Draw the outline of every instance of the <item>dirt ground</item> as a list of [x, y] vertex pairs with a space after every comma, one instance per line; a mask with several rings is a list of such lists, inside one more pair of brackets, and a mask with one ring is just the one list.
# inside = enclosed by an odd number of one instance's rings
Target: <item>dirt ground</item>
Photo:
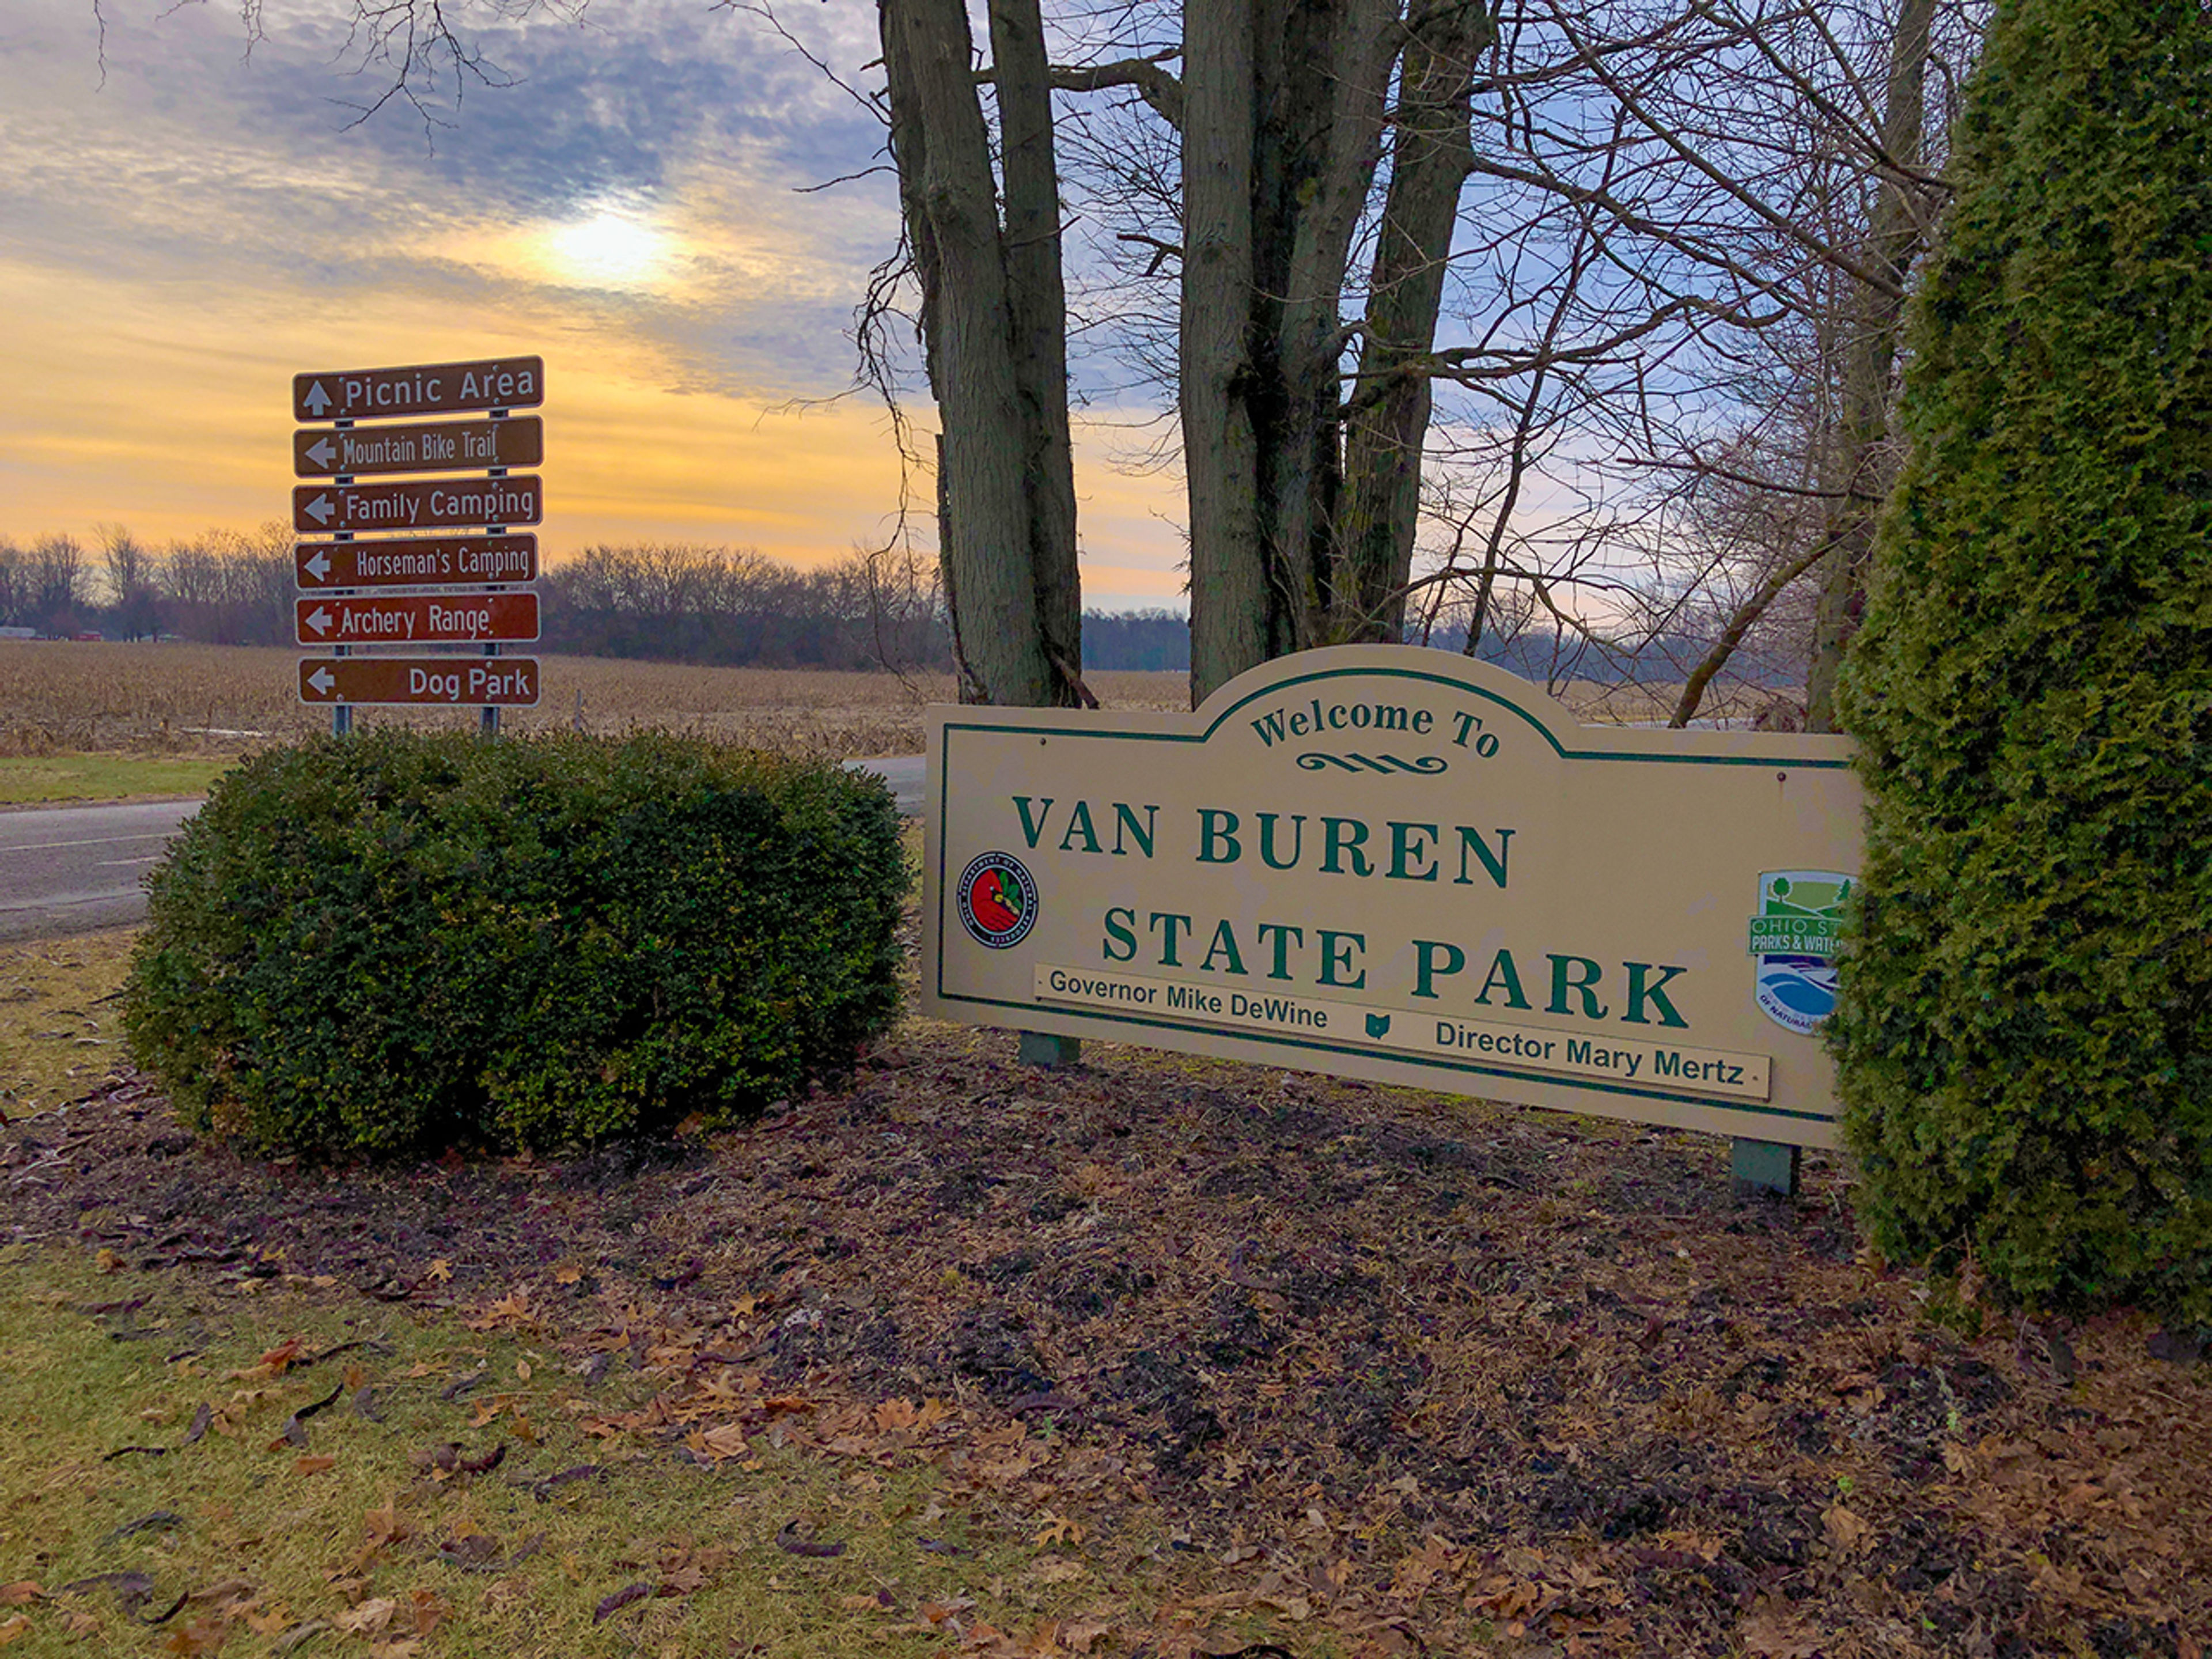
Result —
[[[778, 1427], [830, 1458], [875, 1455], [881, 1402], [933, 1394], [952, 1401], [1027, 1501], [1101, 1530], [1156, 1522], [1210, 1582], [1209, 1605], [1265, 1615], [1283, 1653], [2195, 1655], [2212, 1619], [2212, 1385], [2191, 1340], [2127, 1318], [2065, 1331], [1992, 1319], [1972, 1341], [1925, 1318], [1923, 1285], [1862, 1250], [1836, 1161], [1814, 1155], [1800, 1200], [1734, 1201], [1719, 1142], [1292, 1074], [1098, 1046], [1071, 1071], [1022, 1067], [1008, 1036], [910, 1023], [847, 1078], [750, 1128], [555, 1160], [341, 1170], [257, 1164], [184, 1133], [145, 1079], [120, 1072], [88, 1101], [0, 1129], [0, 1238], [113, 1252], [126, 1267], [210, 1279], [332, 1277], [329, 1295], [521, 1317], [572, 1357], [657, 1376], [654, 1407], [611, 1426], [684, 1460], [733, 1374], [823, 1405]], [[1092, 1651], [1165, 1654], [1170, 1644], [1133, 1627]]]

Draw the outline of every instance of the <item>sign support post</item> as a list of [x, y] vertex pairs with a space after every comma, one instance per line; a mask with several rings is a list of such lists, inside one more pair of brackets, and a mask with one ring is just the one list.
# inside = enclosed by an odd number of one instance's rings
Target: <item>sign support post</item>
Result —
[[[501, 710], [496, 705], [487, 704], [480, 709], [480, 732], [486, 739], [496, 739], [501, 731]], [[496, 423], [507, 421], [510, 411], [503, 408], [490, 410], [490, 419]], [[496, 465], [489, 469], [488, 477], [496, 479], [509, 476], [509, 469], [504, 465]], [[491, 642], [483, 646], [483, 655], [488, 658], [495, 658], [501, 653], [498, 643]], [[504, 534], [505, 526], [492, 526], [487, 533]]]
[[1048, 1070], [1070, 1069], [1081, 1064], [1081, 1041], [1079, 1037], [1024, 1030], [1018, 1033], [1018, 1059], [1022, 1063]]
[[1793, 1199], [1799, 1195], [1802, 1147], [1795, 1146], [1737, 1137], [1731, 1142], [1731, 1175], [1734, 1191], [1738, 1199], [1773, 1194]]

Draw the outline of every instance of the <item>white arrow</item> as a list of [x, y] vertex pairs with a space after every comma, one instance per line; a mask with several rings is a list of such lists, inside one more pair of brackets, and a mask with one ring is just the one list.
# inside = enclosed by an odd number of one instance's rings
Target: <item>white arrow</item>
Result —
[[319, 547], [310, 558], [305, 562], [304, 568], [319, 582], [326, 579], [331, 568], [326, 554]]
[[333, 510], [327, 495], [319, 495], [303, 509], [319, 526], [326, 526], [333, 514]]
[[307, 683], [319, 694], [328, 696], [337, 682], [326, 668], [319, 667], [308, 678]]
[[305, 619], [307, 626], [319, 635], [326, 632], [333, 618], [325, 608], [319, 607], [317, 611], [311, 614]]
[[319, 417], [333, 401], [324, 390], [318, 380], [311, 384], [310, 391], [303, 400], [304, 405], [313, 416]]
[[337, 452], [327, 437], [323, 437], [307, 449], [306, 455], [318, 465], [327, 468]]

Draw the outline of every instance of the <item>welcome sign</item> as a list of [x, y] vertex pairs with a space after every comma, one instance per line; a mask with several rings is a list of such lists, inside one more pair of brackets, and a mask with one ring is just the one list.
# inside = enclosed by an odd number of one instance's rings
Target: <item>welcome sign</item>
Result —
[[922, 983], [924, 1012], [947, 1020], [1152, 1046], [1804, 1146], [1835, 1145], [1832, 1072], [1817, 1028], [1835, 1000], [1835, 943], [1860, 859], [1861, 799], [1844, 738], [1585, 726], [1542, 691], [1500, 670], [1438, 651], [1352, 646], [1281, 658], [1237, 678], [1188, 715], [938, 707], [929, 712]]

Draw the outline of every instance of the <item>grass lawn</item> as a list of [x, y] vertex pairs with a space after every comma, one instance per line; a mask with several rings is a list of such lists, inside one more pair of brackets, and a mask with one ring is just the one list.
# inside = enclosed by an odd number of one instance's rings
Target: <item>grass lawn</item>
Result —
[[833, 1462], [804, 1449], [780, 1429], [815, 1414], [813, 1401], [762, 1395], [757, 1377], [726, 1372], [720, 1406], [690, 1432], [684, 1458], [647, 1449], [631, 1431], [655, 1412], [664, 1377], [606, 1349], [572, 1356], [541, 1339], [538, 1320], [511, 1307], [476, 1316], [379, 1307], [304, 1274], [214, 1280], [135, 1271], [119, 1258], [19, 1243], [0, 1248], [0, 1328], [11, 1332], [0, 1401], [10, 1431], [0, 1445], [1, 1645], [21, 1653], [281, 1652], [471, 1656], [936, 1654], [988, 1621], [1075, 1633], [1100, 1589], [1074, 1534], [1044, 1540], [988, 1523], [926, 1457], [948, 1415], [941, 1401], [906, 1401], [853, 1425], [875, 1455]]
[[111, 999], [125, 980], [137, 928], [106, 929], [55, 939], [0, 945], [0, 1121], [45, 1109], [86, 1094], [125, 1059], [118, 1003]]
[[112, 754], [0, 757], [0, 805], [119, 800], [135, 798], [199, 795], [235, 763], [235, 756], [207, 755], [148, 757]]

